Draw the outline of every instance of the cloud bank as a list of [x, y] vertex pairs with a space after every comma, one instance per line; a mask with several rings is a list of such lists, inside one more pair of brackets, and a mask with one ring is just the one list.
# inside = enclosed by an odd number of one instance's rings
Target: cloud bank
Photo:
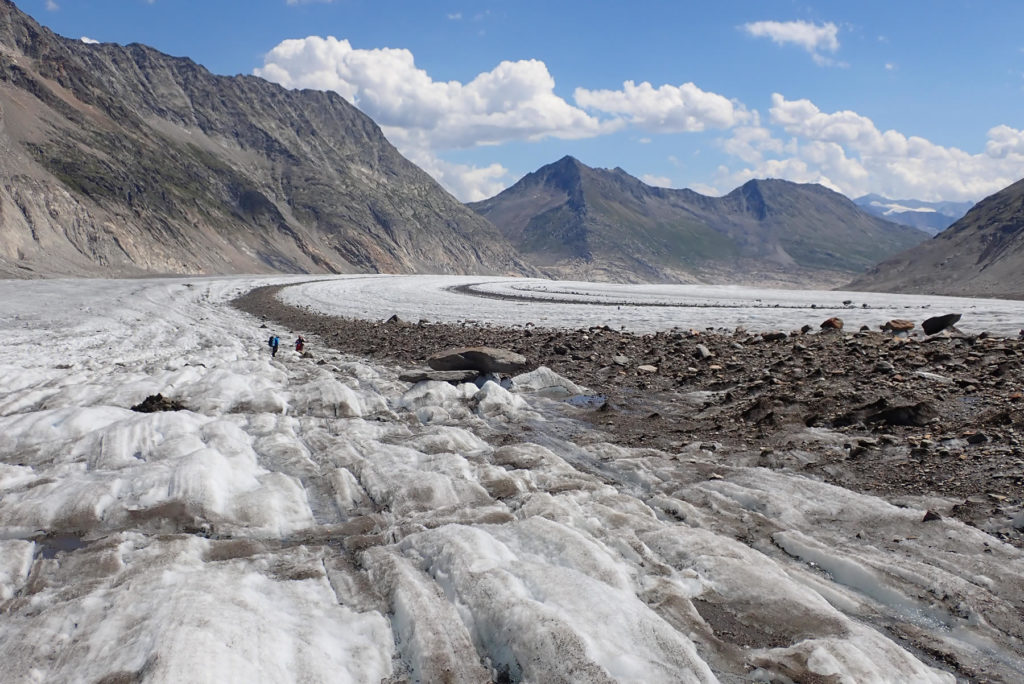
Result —
[[[499, 163], [476, 166], [443, 160], [445, 151], [541, 140], [593, 138], [631, 129], [642, 133], [641, 142], [653, 136], [718, 132], [714, 143], [727, 157], [706, 189], [728, 190], [752, 178], [775, 177], [800, 182], [817, 182], [854, 197], [869, 192], [928, 200], [976, 200], [1018, 180], [1024, 166], [1024, 132], [1003, 124], [989, 130], [983, 152], [973, 154], [893, 130], [880, 130], [871, 119], [852, 110], [824, 112], [809, 99], [789, 99], [778, 93], [772, 94], [766, 117], [736, 100], [701, 88], [692, 82], [658, 85], [628, 80], [618, 89], [574, 88], [572, 103], [556, 93], [554, 78], [542, 60], [504, 61], [467, 82], [439, 81], [417, 66], [409, 49], [356, 49], [346, 40], [313, 36], [281, 42], [266, 55], [264, 65], [253, 73], [290, 88], [334, 90], [371, 116], [400, 150], [464, 202], [491, 197], [510, 183], [508, 170]], [[815, 55], [839, 49], [836, 25], [801, 22], [757, 22], [743, 26], [748, 33], [800, 47]], [[642, 176], [654, 185], [670, 185], [668, 177], [650, 172]]]
[[437, 155], [442, 151], [549, 138], [576, 139], [605, 135], [632, 126], [649, 132], [672, 133], [728, 128], [746, 120], [750, 115], [738, 104], [721, 95], [704, 91], [692, 83], [655, 87], [648, 83], [624, 82], [622, 90], [592, 90], [576, 88], [573, 105], [555, 93], [555, 81], [544, 62], [537, 60], [504, 61], [466, 83], [434, 80], [426, 71], [416, 66], [413, 54], [404, 48], [355, 49], [348, 40], [314, 36], [283, 41], [266, 54], [263, 67], [254, 70], [255, 74], [289, 88], [310, 88], [336, 91], [374, 119], [402, 152], [427, 169], [437, 173], [442, 182], [461, 199], [482, 199], [503, 188], [498, 164], [480, 168], [443, 162]]
[[908, 136], [894, 130], [881, 131], [871, 119], [852, 111], [823, 112], [808, 99], [789, 100], [776, 92], [772, 95], [769, 118], [775, 129], [758, 125], [737, 128], [722, 144], [726, 152], [742, 160], [747, 166], [736, 172], [723, 169], [717, 182], [738, 184], [752, 178], [778, 177], [800, 182], [817, 182], [854, 197], [870, 192], [926, 200], [975, 200], [997, 191], [1019, 179], [1024, 167], [1024, 132], [1002, 124], [989, 130], [984, 152], [972, 154], [955, 147], [946, 147], [917, 136]]

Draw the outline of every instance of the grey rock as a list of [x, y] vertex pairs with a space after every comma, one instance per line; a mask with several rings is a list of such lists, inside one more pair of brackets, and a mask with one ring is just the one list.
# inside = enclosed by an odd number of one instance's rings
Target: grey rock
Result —
[[870, 415], [866, 419], [866, 423], [881, 423], [889, 425], [918, 426], [924, 426], [939, 415], [934, 406], [927, 402], [920, 402], [914, 405], [906, 406], [898, 406], [886, 409]]
[[513, 351], [497, 348], [485, 347], [465, 347], [448, 349], [433, 355], [427, 359], [428, 365], [435, 370], [474, 370], [484, 373], [517, 373], [525, 369], [527, 365], [527, 361], [525, 357]]
[[696, 352], [698, 356], [702, 359], [708, 359], [714, 356], [712, 352], [703, 344], [697, 344], [696, 347]]

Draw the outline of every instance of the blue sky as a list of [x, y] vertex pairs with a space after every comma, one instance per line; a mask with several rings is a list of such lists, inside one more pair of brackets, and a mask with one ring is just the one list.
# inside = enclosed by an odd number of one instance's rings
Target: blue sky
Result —
[[720, 2], [580, 1], [280, 0], [22, 0], [18, 6], [61, 35], [117, 43], [141, 42], [176, 56], [187, 56], [218, 74], [256, 73], [286, 86], [335, 89], [374, 118], [398, 148], [464, 201], [491, 196], [524, 175], [569, 153], [592, 167], [620, 167], [652, 184], [723, 194], [750, 178], [772, 177], [822, 183], [853, 197], [873, 191], [896, 199], [977, 200], [1024, 176], [1024, 4], [1018, 0], [971, 0], [823, 2], [757, 1]]

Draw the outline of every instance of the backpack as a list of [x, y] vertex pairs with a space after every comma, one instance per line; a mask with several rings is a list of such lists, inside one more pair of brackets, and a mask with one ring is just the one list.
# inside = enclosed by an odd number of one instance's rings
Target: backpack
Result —
[[279, 342], [279, 338], [276, 336], [271, 336], [268, 341], [268, 346], [272, 347], [277, 346], [278, 346]]

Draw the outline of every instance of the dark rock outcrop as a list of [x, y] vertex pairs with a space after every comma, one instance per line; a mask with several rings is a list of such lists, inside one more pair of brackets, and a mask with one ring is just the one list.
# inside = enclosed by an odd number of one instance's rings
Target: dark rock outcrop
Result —
[[922, 322], [922, 329], [926, 335], [934, 335], [953, 326], [962, 319], [962, 314], [948, 314], [929, 318]]
[[147, 396], [141, 403], [132, 406], [130, 410], [142, 413], [149, 413], [165, 411], [174, 411], [187, 410], [184, 404], [177, 400], [166, 397], [158, 393], [159, 394]]

